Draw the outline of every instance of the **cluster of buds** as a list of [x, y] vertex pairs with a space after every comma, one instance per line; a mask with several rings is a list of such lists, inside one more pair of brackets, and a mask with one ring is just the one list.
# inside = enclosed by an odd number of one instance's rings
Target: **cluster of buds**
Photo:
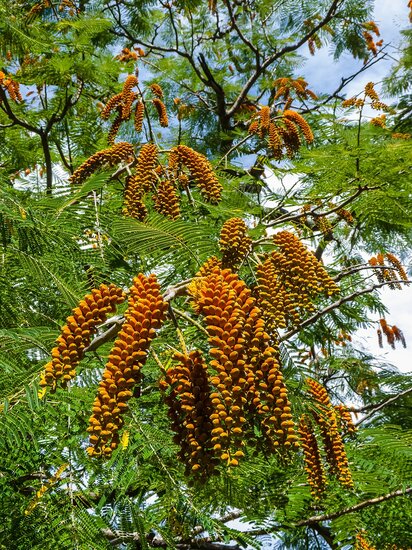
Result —
[[108, 137], [109, 144], [113, 144], [115, 138], [122, 123], [130, 119], [132, 105], [138, 96], [138, 94], [132, 90], [138, 85], [138, 78], [134, 75], [128, 75], [125, 81], [121, 92], [111, 97], [101, 112], [101, 116], [104, 120], [108, 119], [113, 111], [117, 111], [117, 116], [113, 122]]
[[134, 127], [136, 131], [136, 132], [140, 133], [142, 130], [145, 111], [144, 103], [142, 101], [138, 100], [135, 107], [134, 116]]
[[[210, 364], [215, 373], [210, 380], [213, 387], [211, 398], [214, 412], [211, 418], [213, 426], [212, 435], [213, 450], [228, 466], [236, 466], [244, 453], [243, 448], [248, 438], [255, 439], [252, 427], [253, 422], [257, 420], [267, 448], [272, 451], [281, 446], [288, 448], [298, 446], [291, 414], [291, 410], [278, 359], [278, 350], [270, 345], [270, 337], [265, 330], [265, 323], [249, 288], [230, 270], [217, 267], [202, 279], [195, 279], [188, 289], [194, 300], [194, 307], [197, 313], [204, 316], [209, 342], [212, 347], [209, 352], [213, 359]], [[246, 415], [250, 415], [250, 422], [246, 421]]]
[[152, 143], [148, 143], [143, 145], [138, 156], [136, 166], [132, 175], [127, 178], [126, 182], [126, 186], [124, 194], [124, 202], [123, 211], [124, 215], [143, 221], [147, 214], [147, 210], [143, 200], [145, 194], [155, 189], [156, 175], [154, 171], [156, 167], [158, 150], [156, 145]]
[[154, 201], [154, 206], [157, 212], [172, 220], [177, 219], [180, 215], [179, 197], [175, 187], [171, 181], [163, 179], [159, 183], [157, 187], [156, 192], [153, 197]]
[[220, 260], [215, 256], [211, 256], [205, 261], [199, 269], [200, 270], [196, 273], [195, 277], [205, 277], [209, 275], [216, 267], [221, 267], [221, 260]]
[[200, 190], [205, 200], [213, 204], [217, 204], [221, 200], [222, 186], [214, 173], [209, 161], [206, 157], [187, 146], [183, 145], [179, 145], [171, 150], [169, 157], [169, 169], [174, 172], [178, 170], [180, 164], [186, 166], [191, 176]]
[[263, 106], [254, 116], [248, 130], [250, 134], [256, 134], [261, 138], [268, 134], [268, 142], [273, 154], [276, 159], [281, 159], [283, 146], [290, 157], [298, 150], [301, 144], [300, 135], [301, 131], [307, 143], [312, 143], [314, 138], [310, 127], [306, 120], [297, 112], [288, 108], [285, 109], [280, 118], [281, 124], [277, 124], [271, 117], [271, 112], [269, 106]]
[[363, 530], [359, 532], [358, 532], [355, 537], [356, 541], [354, 546], [354, 550], [375, 550], [375, 547], [370, 544], [365, 537], [365, 531]]
[[156, 98], [152, 100], [154, 106], [155, 106], [158, 116], [160, 125], [163, 127], [167, 127], [168, 125], [168, 118], [165, 104], [163, 102], [160, 98], [156, 97]]
[[304, 456], [305, 468], [312, 496], [315, 498], [320, 498], [326, 487], [326, 476], [319, 448], [313, 427], [307, 415], [302, 415], [300, 422], [298, 431]]
[[302, 313], [315, 311], [315, 307], [312, 301], [319, 295], [331, 296], [340, 290], [314, 255], [309, 251], [305, 247], [296, 236], [286, 231], [282, 231], [274, 236], [274, 242], [279, 247], [279, 251], [272, 252], [257, 268], [257, 277], [258, 283], [256, 290], [259, 305], [268, 324], [269, 329], [272, 334], [276, 329], [299, 324]]
[[334, 341], [337, 346], [341, 346], [343, 347], [347, 346], [347, 343], [352, 341], [352, 339], [351, 335], [347, 333], [348, 332], [342, 330], [342, 331], [339, 332], [338, 336], [335, 341]]
[[378, 52], [378, 47], [382, 46], [383, 41], [381, 40], [375, 43], [373, 35], [374, 33], [378, 37], [380, 36], [380, 32], [378, 27], [374, 21], [369, 22], [365, 23], [361, 26], [365, 29], [362, 33], [366, 43], [367, 50], [371, 52], [375, 57]]
[[133, 281], [128, 300], [128, 307], [125, 313], [125, 320], [111, 351], [93, 405], [93, 412], [87, 430], [90, 434], [90, 447], [86, 450], [90, 456], [97, 457], [103, 456], [110, 457], [114, 449], [118, 447], [120, 441], [119, 432], [124, 423], [121, 416], [128, 408], [127, 402], [133, 395], [133, 390], [140, 381], [142, 367], [146, 361], [149, 347], [164, 319], [167, 308], [160, 291], [160, 287], [155, 275], [146, 276], [139, 274]]
[[386, 116], [385, 114], [381, 114], [380, 116], [374, 117], [370, 120], [370, 124], [377, 127], [385, 128], [386, 126]]
[[316, 381], [308, 378], [307, 382], [310, 393], [318, 407], [320, 413], [313, 413], [314, 419], [320, 430], [322, 437], [326, 454], [326, 459], [328, 463], [330, 472], [337, 477], [341, 484], [348, 487], [352, 487], [353, 483], [351, 474], [349, 468], [347, 456], [339, 429], [339, 425], [337, 411], [332, 405], [328, 395], [324, 387]]
[[312, 91], [308, 87], [308, 83], [301, 77], [294, 79], [286, 77], [282, 77], [277, 79], [273, 82], [273, 85], [276, 90], [276, 92], [273, 98], [273, 102], [282, 97], [285, 102], [290, 104], [291, 99], [292, 95], [296, 95], [300, 99], [310, 99], [317, 100], [317, 95]]
[[337, 416], [339, 431], [342, 433], [354, 434], [357, 429], [354, 423], [353, 424], [352, 416], [350, 412], [344, 404], [340, 404], [334, 406]]
[[168, 407], [168, 415], [171, 421], [171, 427], [175, 433], [174, 440], [180, 447], [179, 459], [186, 465], [186, 476], [191, 474], [195, 477], [206, 478], [213, 474], [217, 460], [214, 455], [212, 441], [212, 417], [214, 410], [212, 403], [213, 394], [211, 392], [208, 378], [207, 365], [200, 351], [196, 350], [187, 354], [175, 353], [174, 357], [179, 363], [166, 371], [165, 379], [160, 381], [160, 387], [164, 394], [164, 400]]
[[251, 250], [252, 241], [247, 232], [247, 227], [244, 221], [240, 218], [231, 218], [223, 224], [220, 234], [219, 247], [222, 254], [222, 264], [223, 268], [230, 268], [234, 270], [238, 269]]
[[131, 161], [134, 157], [134, 152], [133, 145], [127, 142], [120, 142], [108, 148], [94, 154], [75, 170], [70, 178], [71, 184], [82, 184], [89, 177], [100, 168], [106, 166], [113, 166], [123, 161]]
[[114, 312], [117, 304], [122, 303], [125, 299], [125, 295], [121, 289], [113, 284], [107, 285], [102, 284], [98, 289], [93, 289], [91, 293], [86, 295], [72, 311], [72, 315], [67, 318], [66, 323], [62, 328], [60, 336], [56, 340], [57, 345], [51, 352], [52, 360], [45, 365], [39, 384], [43, 389], [49, 385], [54, 392], [60, 379], [62, 387], [66, 387], [68, 382], [76, 375], [76, 368], [83, 356], [85, 348], [90, 344], [92, 335], [96, 333], [98, 325], [102, 324], [106, 319], [108, 314]]
[[136, 51], [132, 51], [128, 48], [124, 47], [121, 51], [121, 53], [116, 56], [116, 59], [122, 62], [136, 61], [137, 60], [139, 56], [137, 52]]
[[[375, 274], [379, 283], [388, 282], [391, 289], [401, 289], [402, 287], [399, 281], [408, 282], [408, 277], [406, 272], [398, 258], [394, 255], [390, 253], [380, 253], [375, 257], [370, 258], [368, 262], [375, 270]], [[385, 263], [385, 259], [389, 264]]]
[[391, 138], [394, 139], [401, 139], [406, 140], [411, 139], [412, 135], [412, 134], [408, 133], [402, 133], [396, 132], [391, 134]]
[[[3, 71], [0, 71], [0, 86], [6, 91], [7, 91], [11, 100], [17, 103], [22, 102], [23, 100], [20, 90], [20, 84], [14, 80], [10, 77], [7, 77]], [[0, 98], [0, 104], [1, 102], [1, 96]]]
[[383, 344], [382, 333], [385, 334], [388, 344], [395, 350], [395, 341], [401, 342], [403, 347], [405, 348], [407, 347], [405, 338], [402, 330], [395, 325], [391, 326], [387, 323], [385, 319], [379, 319], [380, 327], [382, 327], [377, 330], [379, 347], [383, 349]]
[[299, 312], [294, 303], [291, 299], [271, 258], [266, 258], [263, 263], [259, 264], [256, 269], [256, 275], [258, 283], [256, 290], [258, 304], [262, 311], [262, 314], [266, 322], [268, 330], [271, 334], [275, 333], [277, 329], [286, 328], [288, 324], [293, 325], [298, 323], [300, 319]]

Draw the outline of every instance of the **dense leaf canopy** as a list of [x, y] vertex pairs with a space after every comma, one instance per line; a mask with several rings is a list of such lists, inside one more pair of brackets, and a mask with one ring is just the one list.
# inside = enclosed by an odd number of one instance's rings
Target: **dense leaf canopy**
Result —
[[[372, 0], [232, 0], [186, 1], [110, 0], [2, 0], [0, 8], [0, 264], [0, 549], [217, 548], [339, 548], [403, 550], [412, 547], [412, 473], [411, 376], [356, 345], [356, 331], [367, 328], [385, 348], [406, 346], [407, 327], [397, 327], [396, 312], [385, 308], [385, 294], [407, 289], [412, 236], [411, 57], [410, 30], [404, 31], [396, 56], [372, 19]], [[305, 58], [327, 47], [336, 60], [345, 55], [357, 60], [353, 74], [343, 74], [338, 89], [328, 93], [305, 72]], [[370, 82], [351, 97], [346, 88], [386, 58], [395, 65], [382, 86]]]

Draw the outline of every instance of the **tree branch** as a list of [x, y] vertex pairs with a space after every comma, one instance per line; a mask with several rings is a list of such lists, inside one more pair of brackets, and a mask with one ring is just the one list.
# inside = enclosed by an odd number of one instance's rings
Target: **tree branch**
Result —
[[412, 393], [412, 387], [411, 387], [380, 403], [372, 405], [368, 405], [360, 409], [355, 410], [351, 409], [351, 411], [356, 412], [360, 412], [372, 409], [373, 410], [355, 423], [355, 427], [363, 423], [374, 415], [374, 414], [388, 405], [409, 394]]
[[299, 48], [333, 18], [338, 7], [342, 0], [333, 0], [332, 4], [323, 20], [322, 20], [309, 32], [297, 42], [289, 46], [286, 46], [279, 51], [270, 56], [258, 67], [245, 84], [232, 106], [227, 113], [230, 118], [236, 112], [246, 97], [252, 87], [265, 70], [273, 63], [287, 53], [293, 52]]
[[[322, 310], [319, 311], [304, 321], [299, 324], [296, 328], [292, 329], [281, 337], [279, 338], [279, 342], [287, 340], [299, 332], [304, 328], [310, 325], [319, 319], [319, 318], [333, 310], [340, 307], [341, 305], [345, 303], [353, 300], [357, 297], [371, 292], [386, 285], [393, 284], [393, 281], [385, 281], [385, 282], [373, 285], [372, 286], [353, 293], [347, 296], [343, 297], [339, 300], [331, 304]], [[407, 284], [411, 283], [412, 281], [397, 281], [398, 283], [402, 283]]]
[[394, 498], [412, 493], [412, 486], [403, 490], [401, 489], [382, 496], [366, 500], [347, 508], [328, 514], [313, 516], [307, 519], [300, 521], [295, 524], [296, 527], [310, 526], [313, 524], [325, 521], [332, 520], [347, 514], [356, 512], [362, 509], [388, 500]]

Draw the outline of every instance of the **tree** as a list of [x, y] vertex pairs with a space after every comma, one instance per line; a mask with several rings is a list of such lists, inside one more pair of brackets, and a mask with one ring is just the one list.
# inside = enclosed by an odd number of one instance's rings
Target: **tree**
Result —
[[[37, 2], [2, 2], [2, 65], [0, 76], [1, 186], [0, 370], [1, 548], [191, 548], [260, 547], [269, 537], [288, 548], [409, 548], [411, 475], [410, 376], [370, 355], [350, 340], [360, 327], [371, 327], [383, 346], [407, 345], [395, 312], [387, 312], [380, 289], [402, 290], [409, 282], [405, 268], [411, 245], [410, 125], [405, 115], [406, 83], [396, 88], [397, 75], [410, 69], [407, 49], [387, 86], [400, 98], [401, 113], [383, 101], [372, 81], [355, 97], [346, 97], [345, 85], [390, 54], [371, 18], [372, 3], [347, 0], [316, 2], [182, 2], [41, 0]], [[303, 56], [328, 44], [337, 58], [345, 51], [364, 62], [331, 94], [323, 94], [302, 70]]]

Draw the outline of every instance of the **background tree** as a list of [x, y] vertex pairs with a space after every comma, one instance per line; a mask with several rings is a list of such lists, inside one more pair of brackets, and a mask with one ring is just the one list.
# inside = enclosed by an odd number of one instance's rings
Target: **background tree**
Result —
[[[0, 359], [1, 547], [6, 548], [209, 548], [274, 545], [290, 548], [409, 548], [412, 538], [409, 526], [411, 481], [410, 376], [358, 349], [350, 340], [361, 326], [377, 332], [383, 347], [407, 345], [395, 312], [387, 312], [378, 289], [403, 290], [411, 240], [411, 163], [407, 89], [408, 47], [386, 83], [395, 99], [387, 106], [371, 81], [355, 98], [344, 95], [347, 84], [389, 54], [372, 19], [372, 3], [346, 0], [318, 2], [103, 2], [42, 1], [2, 3], [0, 118], [3, 145], [0, 155], [1, 198]], [[355, 74], [345, 75], [334, 93], [324, 94], [304, 71], [303, 56], [327, 45], [337, 58], [345, 51], [365, 62]], [[369, 320], [377, 312], [379, 324]]]

